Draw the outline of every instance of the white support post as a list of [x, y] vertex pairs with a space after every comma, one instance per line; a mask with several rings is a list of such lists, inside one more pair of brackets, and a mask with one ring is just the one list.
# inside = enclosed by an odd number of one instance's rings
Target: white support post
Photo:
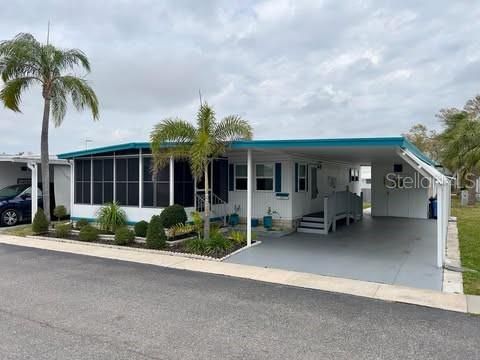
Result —
[[33, 224], [34, 215], [35, 216], [38, 210], [38, 165], [34, 162], [32, 162], [27, 164], [28, 167], [31, 171], [31, 220]]
[[247, 160], [247, 220], [246, 218], [247, 224], [247, 246], [251, 246], [252, 242], [252, 228], [251, 224], [252, 216], [252, 153], [251, 149], [248, 149]]
[[443, 186], [439, 183], [437, 187], [437, 267], [443, 267], [444, 249], [443, 226], [444, 228], [443, 206], [444, 206], [443, 202]]
[[174, 199], [174, 158], [172, 157], [170, 157], [169, 170], [169, 205], [173, 205], [175, 200]]
[[143, 206], [143, 164], [142, 149], [139, 149], [139, 208], [142, 208]]
[[346, 225], [349, 226], [350, 224], [351, 206], [351, 199], [350, 194], [349, 187], [347, 184], [346, 189]]
[[360, 219], [363, 219], [363, 208], [364, 196], [362, 191], [360, 194], [360, 203], [359, 207], [360, 215]]
[[75, 197], [75, 165], [74, 167], [75, 162], [73, 159], [68, 161], [70, 165], [70, 204], [69, 213], [71, 217], [73, 213], [73, 210]]
[[324, 196], [324, 233], [327, 234], [328, 234], [330, 226], [329, 217], [329, 213], [328, 209], [329, 203], [329, 198], [328, 196]]
[[333, 210], [333, 214], [331, 215], [333, 220], [332, 229], [333, 232], [336, 232], [337, 218], [336, 200], [336, 190], [334, 190], [333, 195], [333, 204], [332, 208]]

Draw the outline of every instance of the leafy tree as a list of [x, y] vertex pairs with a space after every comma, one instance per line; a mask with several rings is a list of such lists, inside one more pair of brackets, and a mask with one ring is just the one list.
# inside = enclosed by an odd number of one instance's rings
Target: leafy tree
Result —
[[438, 160], [439, 156], [439, 146], [438, 135], [436, 131], [432, 130], [429, 131], [425, 125], [418, 123], [411, 127], [408, 133], [403, 134], [407, 139], [419, 149], [426, 154], [433, 160]]
[[455, 109], [457, 108], [443, 109], [437, 115], [445, 126], [444, 130], [439, 137], [441, 144], [441, 158], [444, 165], [451, 170], [458, 173], [464, 185], [466, 185], [469, 191], [469, 204], [473, 205], [476, 200], [476, 183], [480, 169], [480, 96], [477, 97], [467, 102], [463, 110]]
[[[212, 158], [223, 155], [231, 141], [243, 139], [252, 139], [252, 128], [247, 121], [235, 115], [228, 116], [220, 121], [216, 120], [214, 111], [207, 103], [202, 103], [197, 114], [196, 127], [187, 121], [176, 118], [165, 119], [155, 126], [151, 134], [151, 145], [155, 169], [163, 168], [168, 162], [170, 157], [178, 159], [189, 159], [192, 173], [197, 179], [203, 178], [205, 186], [204, 238], [209, 239], [210, 225], [209, 183], [208, 166]], [[175, 146], [165, 146], [167, 142]]]
[[97, 96], [84, 78], [75, 76], [71, 73], [78, 67], [89, 73], [90, 65], [88, 59], [84, 53], [77, 49], [60, 49], [50, 44], [43, 44], [39, 42], [30, 34], [20, 33], [12, 39], [0, 42], [0, 75], [5, 85], [0, 92], [0, 99], [6, 107], [16, 112], [20, 112], [21, 97], [25, 91], [34, 85], [41, 85], [44, 104], [41, 137], [41, 158], [42, 182], [47, 185], [43, 187], [43, 205], [46, 217], [50, 220], [50, 190], [48, 184], [50, 184], [48, 140], [50, 115], [56, 128], [61, 125], [66, 114], [68, 97], [70, 98], [75, 108], [80, 111], [86, 108], [90, 109], [94, 120], [98, 119], [99, 113]]

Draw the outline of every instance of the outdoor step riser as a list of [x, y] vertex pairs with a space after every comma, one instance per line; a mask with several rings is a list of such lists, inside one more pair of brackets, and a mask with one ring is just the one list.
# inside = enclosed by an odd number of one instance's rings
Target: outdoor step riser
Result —
[[313, 222], [318, 223], [322, 223], [324, 222], [324, 218], [314, 217], [302, 217], [302, 221]]
[[324, 229], [320, 229], [306, 228], [299, 227], [298, 229], [297, 227], [297, 232], [303, 233], [320, 234], [325, 234], [325, 233]]
[[310, 222], [308, 222], [302, 221], [301, 223], [300, 221], [300, 227], [318, 228], [324, 229], [322, 228], [326, 227], [324, 225], [324, 223]]

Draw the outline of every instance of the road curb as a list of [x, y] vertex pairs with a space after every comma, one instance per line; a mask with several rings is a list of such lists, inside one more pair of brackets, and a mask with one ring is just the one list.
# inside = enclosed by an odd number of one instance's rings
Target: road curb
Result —
[[60, 242], [55, 239], [39, 239], [0, 235], [0, 243], [97, 257], [134, 262], [170, 268], [243, 278], [270, 283], [347, 294], [380, 300], [418, 305], [445, 310], [467, 313], [480, 313], [480, 296], [446, 293], [432, 290], [420, 289], [334, 277], [285, 270], [244, 265], [173, 255], [172, 253], [164, 254], [158, 252], [132, 251], [127, 248], [117, 248], [100, 244], [86, 244], [78, 242]]

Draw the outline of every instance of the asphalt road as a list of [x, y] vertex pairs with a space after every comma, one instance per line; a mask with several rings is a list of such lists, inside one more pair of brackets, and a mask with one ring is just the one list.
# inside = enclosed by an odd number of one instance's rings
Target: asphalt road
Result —
[[317, 291], [131, 263], [4, 245], [0, 245], [0, 359], [278, 359], [480, 359], [480, 317], [408, 305], [391, 303]]

